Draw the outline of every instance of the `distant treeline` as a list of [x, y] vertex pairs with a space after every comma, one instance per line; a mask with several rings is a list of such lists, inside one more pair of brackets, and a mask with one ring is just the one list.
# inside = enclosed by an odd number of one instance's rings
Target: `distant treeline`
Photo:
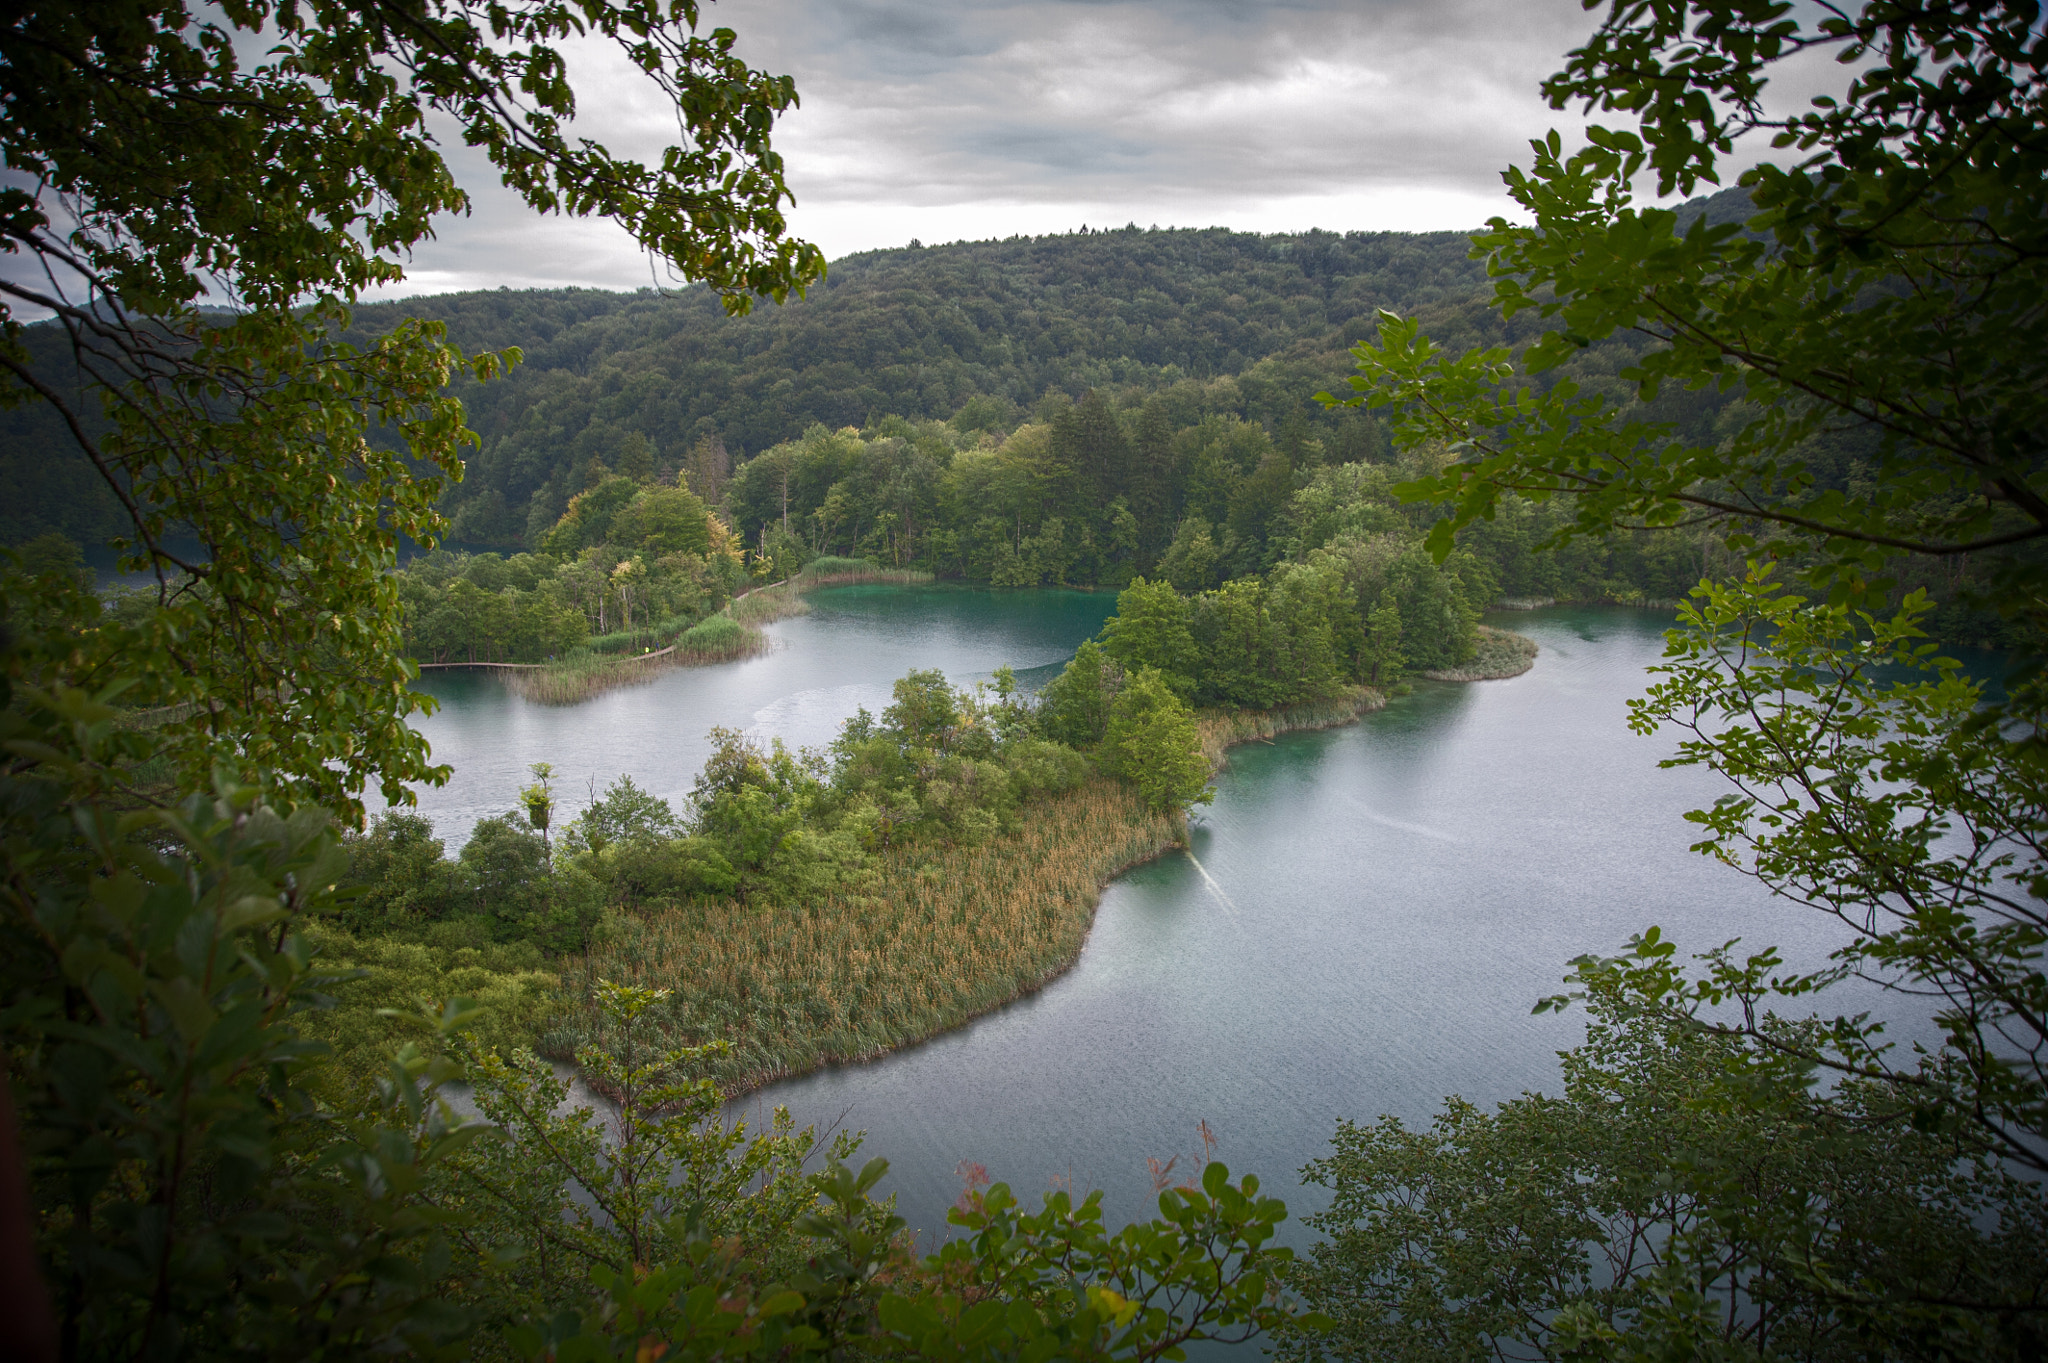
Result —
[[[1370, 333], [1377, 308], [1421, 313], [1452, 342], [1496, 335], [1499, 325], [1481, 305], [1486, 283], [1461, 234], [1247, 234], [1216, 230], [1081, 234], [865, 253], [840, 260], [809, 298], [730, 319], [705, 292], [620, 294], [594, 290], [486, 291], [359, 307], [354, 330], [366, 339], [413, 315], [445, 323], [451, 340], [467, 350], [521, 348], [525, 359], [505, 379], [460, 390], [484, 445], [449, 501], [461, 541], [494, 548], [533, 547], [526, 531], [550, 527], [598, 462], [615, 469], [644, 447], [660, 473], [674, 475], [700, 440], [718, 442], [736, 461], [818, 426], [866, 427], [885, 414], [946, 420], [977, 396], [1019, 413], [1053, 390], [1076, 398], [1090, 388], [1160, 390], [1186, 379], [1240, 378], [1237, 415], [1273, 426], [1314, 391], [1342, 378], [1344, 348]], [[0, 413], [0, 541], [18, 543], [54, 528], [87, 545], [119, 532], [118, 507], [60, 426], [39, 407]], [[68, 351], [57, 328], [36, 325], [25, 336], [51, 381], [68, 385]]]
[[[836, 554], [978, 582], [1117, 585], [1162, 574], [1190, 593], [1270, 570], [1319, 546], [1313, 506], [1331, 495], [1330, 469], [1389, 464], [1387, 431], [1369, 414], [1313, 403], [1316, 391], [1344, 391], [1349, 346], [1372, 333], [1379, 308], [1417, 315], [1444, 348], [1525, 341], [1541, 323], [1528, 311], [1504, 325], [1461, 235], [1126, 230], [863, 253], [840, 261], [810, 298], [732, 319], [702, 292], [489, 291], [358, 308], [357, 340], [416, 315], [443, 323], [466, 350], [520, 347], [525, 357], [507, 378], [461, 390], [482, 446], [444, 500], [457, 548], [546, 555], [470, 581], [487, 595], [525, 594], [512, 621], [501, 598], [425, 623], [442, 604], [414, 593], [420, 657], [544, 657], [570, 646], [575, 613], [593, 639], [712, 608], [738, 575], [717, 565], [747, 549], [753, 576], [782, 576], [813, 555]], [[1586, 545], [1546, 561], [1531, 553], [1558, 525], [1540, 505], [1512, 504], [1465, 541], [1503, 596], [1658, 600], [1680, 595], [1710, 562], [1723, 528]], [[21, 543], [52, 530], [90, 547], [123, 529], [117, 502], [43, 407], [0, 413], [0, 543]], [[630, 516], [621, 536], [587, 526], [650, 488], [701, 499], [739, 539], [728, 554], [657, 548]], [[1740, 391], [1664, 392], [1649, 414], [1694, 443], [1712, 445]], [[1813, 467], [1823, 480], [1857, 496], [1871, 437], [1854, 431], [1823, 434]], [[1551, 374], [1613, 395], [1638, 343], [1616, 336]], [[53, 381], [67, 382], [61, 332], [33, 326], [24, 334]], [[1948, 611], [1936, 623], [1948, 637], [1996, 642], [1996, 623]], [[1914, 581], [1951, 600], [1958, 565], [1930, 566]], [[1744, 211], [1733, 191], [1698, 205], [1715, 222]], [[618, 590], [572, 579], [625, 569]], [[1410, 527], [1381, 482], [1371, 499]], [[699, 554], [706, 574], [669, 561], [676, 552]], [[641, 500], [645, 515], [676, 515], [679, 509]], [[463, 619], [493, 617], [483, 635]]]

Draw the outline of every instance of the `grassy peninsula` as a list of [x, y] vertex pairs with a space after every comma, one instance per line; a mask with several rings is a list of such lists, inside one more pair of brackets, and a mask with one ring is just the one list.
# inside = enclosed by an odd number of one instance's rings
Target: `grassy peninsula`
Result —
[[735, 661], [764, 652], [770, 646], [761, 625], [808, 611], [803, 593], [825, 586], [874, 582], [914, 585], [932, 581], [931, 573], [912, 569], [884, 569], [863, 560], [831, 559], [814, 561], [791, 578], [740, 592], [716, 613], [667, 634], [651, 631], [641, 652], [603, 652], [589, 648], [574, 649], [559, 661], [507, 668], [508, 685], [525, 698], [549, 704], [575, 704], [617, 687], [643, 683], [669, 668]]
[[[679, 1045], [724, 1039], [731, 1049], [710, 1059], [708, 1071], [730, 1096], [830, 1064], [865, 1061], [931, 1038], [1039, 989], [1074, 965], [1086, 940], [1102, 890], [1117, 875], [1185, 844], [1185, 813], [1152, 807], [1128, 784], [1097, 774], [1076, 788], [1031, 805], [1017, 828], [981, 844], [897, 847], [878, 859], [859, 883], [803, 903], [754, 907], [702, 900], [650, 912], [618, 925], [589, 954], [563, 968], [567, 1013], [542, 1040], [543, 1053], [570, 1059], [596, 1012], [596, 985], [605, 979], [670, 990], [662, 1020]], [[1205, 711], [1196, 717], [1201, 747], [1213, 770], [1227, 746], [1283, 733], [1346, 724], [1385, 704], [1379, 692], [1353, 687], [1341, 697], [1261, 711]]]
[[[380, 1005], [440, 968], [487, 1008], [490, 1035], [569, 1059], [600, 1030], [606, 981], [670, 991], [648, 1019], [670, 1046], [724, 1045], [697, 1063], [729, 1095], [833, 1063], [865, 1060], [929, 1038], [1037, 989], [1072, 965], [1086, 940], [1102, 887], [1118, 873], [1185, 843], [1187, 809], [1204, 801], [1231, 744], [1348, 723], [1379, 707], [1410, 656], [1462, 666], [1469, 675], [1511, 675], [1527, 668], [1534, 644], [1476, 624], [1445, 574], [1368, 549], [1193, 594], [1139, 578], [1119, 594], [1116, 614], [1035, 697], [1006, 673], [968, 692], [927, 671], [902, 677], [884, 714], [858, 713], [827, 752], [792, 752], [722, 730], [686, 807], [678, 811], [624, 777], [572, 819], [556, 820], [545, 769], [512, 814], [482, 821], [458, 857], [447, 859], [423, 819], [389, 815], [351, 844], [359, 898], [328, 949], [370, 973], [342, 989], [347, 1014]], [[807, 608], [804, 592], [833, 583], [922, 577], [827, 559], [735, 598], [710, 619], [735, 635]], [[1400, 627], [1397, 588], [1449, 606], [1413, 616], [1448, 621], [1445, 638]], [[567, 686], [604, 684], [605, 672], [557, 672]], [[532, 1004], [542, 971], [555, 979], [549, 1007]], [[386, 933], [418, 943], [406, 952], [371, 948]]]

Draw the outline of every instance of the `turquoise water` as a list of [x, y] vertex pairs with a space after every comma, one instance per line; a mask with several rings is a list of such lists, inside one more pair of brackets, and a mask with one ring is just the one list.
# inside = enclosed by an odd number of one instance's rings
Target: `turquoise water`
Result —
[[413, 721], [431, 742], [436, 761], [453, 764], [455, 774], [445, 787], [418, 790], [418, 803], [453, 852], [479, 818], [509, 810], [533, 762], [551, 762], [566, 810], [580, 809], [594, 783], [599, 792], [621, 774], [680, 806], [711, 748], [706, 736], [713, 727], [736, 728], [798, 746], [823, 747], [859, 706], [878, 712], [890, 703], [891, 682], [915, 668], [938, 668], [958, 683], [985, 680], [998, 667], [1055, 669], [1115, 611], [1115, 594], [1062, 589], [996, 591], [960, 586], [904, 587], [865, 585], [828, 588], [810, 594], [812, 612], [767, 626], [773, 646], [767, 654], [741, 662], [667, 671], [645, 685], [617, 690], [575, 706], [547, 706], [521, 699], [484, 671], [429, 671], [418, 688], [442, 702], [438, 713]]
[[[941, 1234], [963, 1160], [1029, 1194], [1058, 1181], [1105, 1189], [1112, 1220], [1150, 1212], [1146, 1157], [1190, 1159], [1204, 1119], [1233, 1171], [1255, 1171], [1299, 1213], [1320, 1205], [1297, 1171], [1323, 1153], [1338, 1118], [1427, 1120], [1451, 1092], [1487, 1104], [1557, 1083], [1557, 1053], [1582, 1035], [1580, 1015], [1530, 1015], [1578, 953], [1613, 951], [1654, 923], [1694, 950], [1735, 938], [1780, 944], [1793, 962], [1819, 960], [1835, 943], [1824, 922], [1692, 852], [1685, 810], [1710, 803], [1720, 787], [1710, 773], [1657, 769], [1673, 740], [1631, 734], [1624, 702], [1642, 691], [1669, 617], [1654, 611], [1560, 607], [1502, 619], [1542, 645], [1535, 668], [1516, 680], [1424, 685], [1355, 726], [1233, 748], [1215, 804], [1197, 815], [1191, 849], [1143, 867], [1109, 887], [1077, 967], [1035, 996], [908, 1052], [778, 1085], [736, 1105], [750, 1114], [787, 1103], [801, 1121], [867, 1130], [866, 1153], [887, 1155], [902, 1212], [928, 1239]], [[589, 775], [603, 782], [622, 771], [671, 798], [687, 791], [714, 723], [819, 745], [856, 706], [886, 704], [888, 682], [913, 667], [939, 666], [957, 681], [1058, 662], [1114, 608], [1111, 595], [857, 587], [818, 593], [815, 614], [776, 625], [777, 651], [747, 663], [668, 674], [656, 683], [564, 710], [523, 704], [485, 679], [435, 682], [448, 706], [422, 726], [458, 776], [422, 801], [446, 831], [507, 804], [529, 761], [546, 758], [565, 770], [573, 808]]]

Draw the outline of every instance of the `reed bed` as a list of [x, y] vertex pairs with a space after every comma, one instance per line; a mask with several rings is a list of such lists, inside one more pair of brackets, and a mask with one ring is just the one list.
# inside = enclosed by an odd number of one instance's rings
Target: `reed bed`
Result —
[[[889, 570], [860, 560], [824, 559], [813, 562], [825, 571], [806, 571], [793, 578], [740, 594], [718, 613], [677, 634], [673, 622], [644, 630], [603, 636], [558, 662], [504, 671], [511, 690], [528, 699], [547, 704], [575, 704], [614, 688], [647, 681], [666, 668], [733, 661], [760, 654], [771, 646], [759, 627], [775, 620], [805, 613], [810, 609], [802, 593], [824, 586], [871, 582], [913, 585], [932, 582], [932, 574], [914, 570]], [[649, 650], [638, 654], [624, 651], [635, 644]]]
[[1533, 666], [1539, 647], [1535, 641], [1516, 633], [1480, 624], [1477, 628], [1474, 658], [1457, 668], [1427, 671], [1420, 674], [1433, 680], [1465, 682], [1511, 678], [1526, 672]]
[[713, 616], [688, 630], [670, 647], [642, 655], [574, 654], [560, 662], [522, 670], [505, 670], [508, 687], [527, 699], [547, 704], [575, 704], [613, 688], [646, 682], [667, 668], [738, 660], [765, 652], [770, 642], [757, 631], [743, 627], [726, 616]]
[[[724, 1039], [732, 1048], [704, 1070], [730, 1095], [829, 1064], [867, 1060], [929, 1038], [1034, 991], [1072, 965], [1086, 940], [1102, 886], [1115, 875], [1181, 844], [1186, 827], [1180, 817], [1153, 813], [1127, 786], [1097, 778], [1078, 789], [1029, 807], [1022, 830], [978, 846], [899, 849], [884, 854], [863, 887], [802, 903], [767, 905], [700, 903], [638, 915], [582, 961], [565, 963], [563, 982], [572, 1010], [586, 1006], [594, 981], [606, 979], [671, 989], [661, 1022], [674, 1044]], [[582, 1025], [573, 1022], [548, 1033], [542, 1049], [566, 1058], [583, 1038]]]
[[1213, 770], [1226, 766], [1225, 749], [1239, 743], [1265, 740], [1284, 732], [1322, 729], [1354, 723], [1361, 715], [1382, 709], [1387, 701], [1381, 692], [1369, 687], [1353, 686], [1330, 698], [1286, 705], [1266, 710], [1203, 709], [1196, 716], [1202, 749]]
[[[1098, 777], [1075, 791], [1028, 806], [1022, 829], [979, 846], [897, 849], [885, 854], [860, 888], [790, 906], [698, 903], [633, 915], [583, 959], [562, 965], [570, 1019], [544, 1036], [542, 1051], [566, 1060], [583, 1040], [591, 992], [599, 979], [670, 989], [661, 1021], [673, 1045], [725, 1040], [731, 1048], [703, 1068], [730, 1096], [831, 1064], [865, 1061], [932, 1037], [1036, 990], [1074, 964], [1086, 939], [1102, 887], [1118, 874], [1184, 844], [1185, 820], [1149, 810], [1129, 786]], [[1207, 711], [1198, 716], [1204, 749], [1219, 764], [1223, 747], [1289, 731], [1341, 725], [1385, 704], [1380, 692], [1359, 686], [1338, 697], [1255, 712]]]

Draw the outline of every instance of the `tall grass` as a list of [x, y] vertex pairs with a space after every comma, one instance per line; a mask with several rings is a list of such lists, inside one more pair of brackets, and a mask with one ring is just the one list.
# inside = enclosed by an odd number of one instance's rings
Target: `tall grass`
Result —
[[526, 698], [548, 704], [575, 704], [614, 688], [649, 680], [664, 668], [732, 661], [762, 653], [770, 645], [759, 626], [810, 610], [802, 593], [819, 587], [859, 582], [882, 582], [909, 585], [931, 582], [930, 572], [883, 569], [865, 560], [817, 559], [795, 578], [750, 590], [734, 598], [722, 611], [684, 629], [682, 619], [662, 621], [640, 630], [618, 632], [594, 638], [556, 663], [504, 672], [510, 688]]
[[[565, 965], [564, 986], [572, 1009], [585, 1008], [596, 980], [608, 979], [671, 989], [661, 1022], [676, 1043], [725, 1039], [732, 1048], [706, 1070], [730, 1095], [831, 1063], [865, 1060], [935, 1035], [1033, 991], [1074, 963], [1090, 927], [1100, 889], [1111, 877], [1180, 843], [1185, 828], [1180, 818], [1152, 812], [1129, 787], [1098, 778], [1076, 790], [1028, 807], [1022, 830], [975, 847], [899, 849], [882, 854], [863, 886], [806, 902], [774, 905], [698, 903], [629, 918], [584, 960]], [[544, 1048], [560, 1057], [572, 1054], [584, 1030], [574, 1021], [549, 1033]]]
[[1533, 665], [1539, 649], [1536, 642], [1517, 633], [1480, 624], [1475, 635], [1475, 657], [1456, 668], [1427, 671], [1421, 674], [1436, 681], [1478, 681], [1510, 678], [1527, 672]]
[[[1022, 828], [975, 847], [898, 849], [884, 854], [860, 888], [794, 904], [697, 903], [623, 918], [585, 959], [563, 966], [570, 1021], [547, 1034], [542, 1048], [566, 1059], [584, 1037], [594, 982], [606, 979], [670, 989], [662, 1021], [676, 1044], [727, 1040], [730, 1051], [709, 1061], [705, 1071], [731, 1095], [833, 1063], [862, 1061], [929, 1038], [1036, 990], [1072, 965], [1086, 940], [1101, 888], [1114, 876], [1183, 843], [1184, 820], [1154, 812], [1126, 785], [1098, 777], [1075, 791], [1025, 807]], [[1341, 725], [1384, 703], [1378, 692], [1356, 687], [1341, 697], [1262, 712], [1205, 712], [1199, 717], [1204, 746], [1217, 761], [1224, 746], [1296, 729]]]

